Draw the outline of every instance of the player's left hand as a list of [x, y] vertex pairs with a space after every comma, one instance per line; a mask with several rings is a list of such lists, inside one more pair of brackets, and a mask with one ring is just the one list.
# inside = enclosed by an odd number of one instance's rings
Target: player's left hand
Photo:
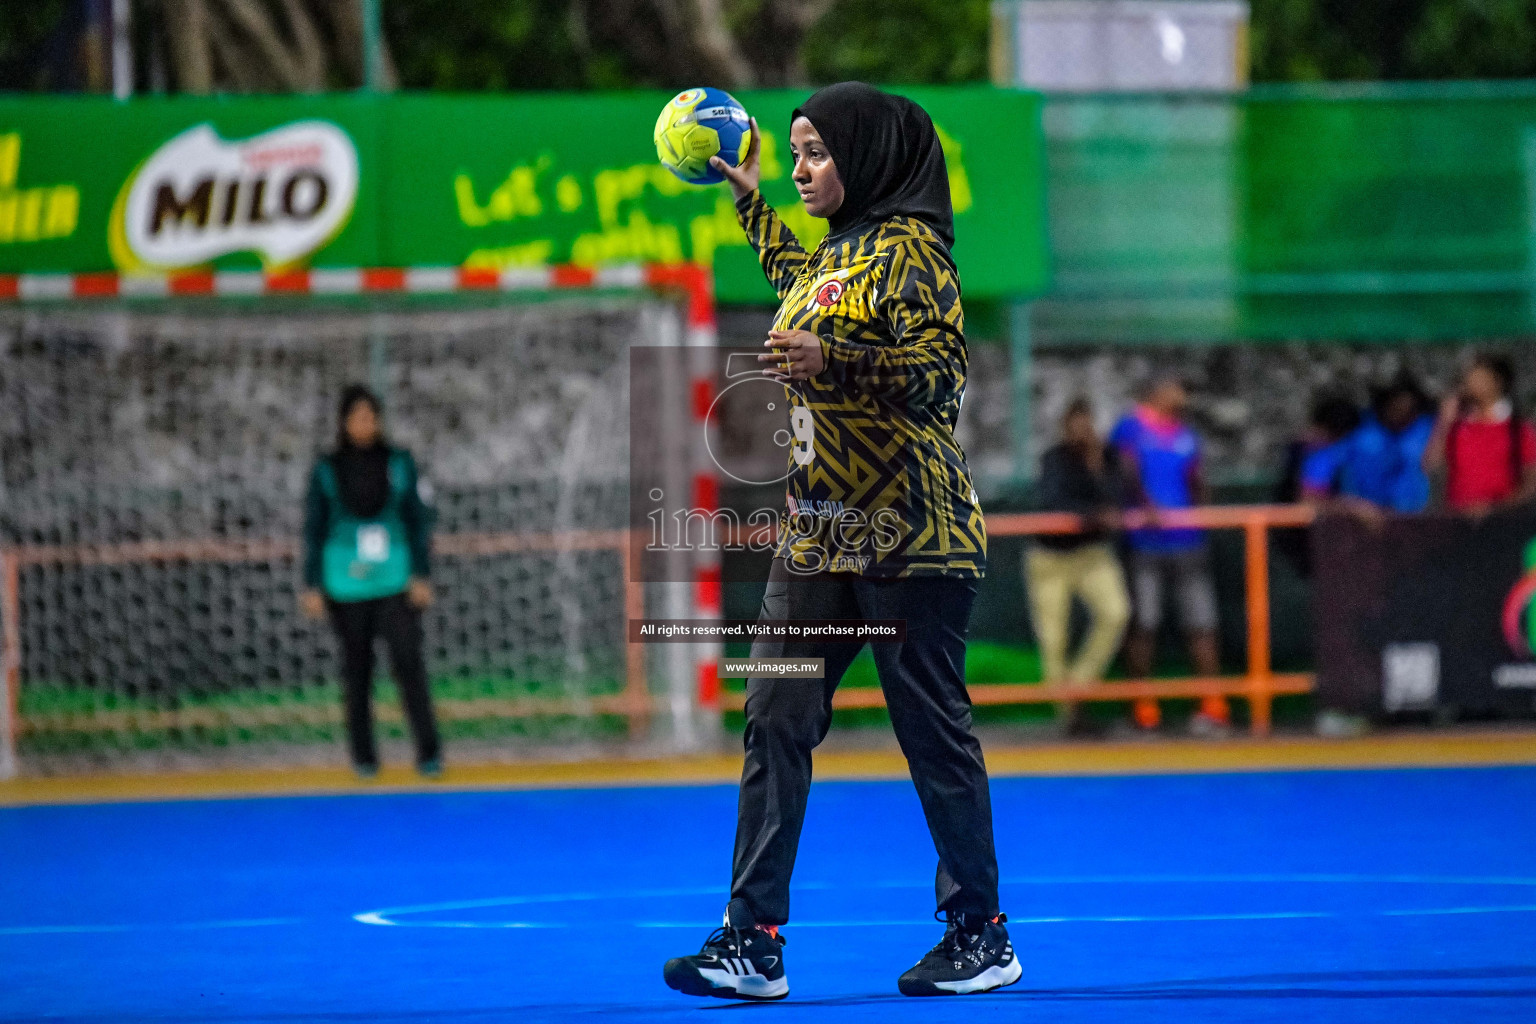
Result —
[[410, 604], [417, 609], [425, 609], [433, 603], [434, 595], [430, 582], [425, 579], [417, 577], [411, 579], [408, 586], [407, 597]]
[[780, 379], [795, 380], [806, 380], [819, 374], [825, 369], [821, 337], [803, 330], [787, 331], [769, 331], [769, 339], [763, 344], [774, 351], [760, 355], [758, 359], [760, 363], [771, 364], [763, 370], [765, 375]]

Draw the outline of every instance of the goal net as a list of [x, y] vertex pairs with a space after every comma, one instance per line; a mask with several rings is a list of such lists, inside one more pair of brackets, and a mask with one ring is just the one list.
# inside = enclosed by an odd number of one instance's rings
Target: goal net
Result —
[[[568, 756], [588, 748], [676, 742], [650, 720], [654, 704], [642, 649], [626, 644], [626, 618], [644, 614], [644, 588], [625, 579], [628, 348], [637, 345], [680, 345], [686, 328], [677, 304], [655, 292], [464, 303], [449, 300], [375, 308], [203, 304], [100, 310], [81, 303], [0, 310], [0, 527], [3, 531], [5, 637], [15, 756], [24, 772], [225, 762], [342, 762], [338, 656], [328, 625], [305, 620], [296, 607], [304, 492], [314, 457], [335, 441], [338, 395], [351, 382], [369, 383], [383, 397], [389, 439], [411, 450], [435, 492], [434, 603], [424, 620], [429, 675], [450, 757], [485, 760], [556, 746]], [[378, 714], [385, 755], [403, 759], [403, 717], [381, 663]]]

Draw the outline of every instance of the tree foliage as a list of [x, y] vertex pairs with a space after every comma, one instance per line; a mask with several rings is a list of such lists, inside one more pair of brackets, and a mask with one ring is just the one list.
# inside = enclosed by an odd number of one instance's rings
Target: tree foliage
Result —
[[987, 80], [991, 4], [985, 0], [840, 0], [806, 40], [803, 56], [812, 81], [827, 82], [851, 79], [897, 84], [950, 83]]
[[64, 0], [32, 0], [32, 2], [0, 3], [0, 89], [21, 90], [57, 90], [78, 88], [76, 80], [58, 75], [54, 69], [65, 63], [57, 52], [65, 41], [68, 12]]
[[806, 36], [831, 7], [834, 0], [393, 0], [389, 16], [389, 34], [406, 87], [444, 89], [625, 87], [640, 86], [679, 88], [706, 82], [729, 88], [800, 83], [806, 78], [799, 56]]
[[1536, 0], [1252, 0], [1252, 55], [1254, 80], [1279, 82], [1343, 80], [1481, 79], [1536, 76]]
[[[467, 91], [688, 86], [707, 82], [729, 88], [796, 85], [854, 77], [896, 82], [973, 80], [985, 77], [988, 0], [601, 0], [382, 0], [392, 80], [407, 88]], [[355, 87], [361, 75], [360, 0], [133, 0], [139, 88], [154, 83], [181, 92], [286, 92]], [[80, 88], [79, 13], [87, 0], [31, 0], [0, 4], [0, 88]]]
[[[891, 83], [945, 83], [984, 80], [987, 70], [990, 0], [383, 0], [390, 77], [406, 88], [460, 90], [683, 87], [707, 82], [729, 88], [809, 84], [852, 78]], [[1252, 0], [1252, 77], [1257, 81], [1536, 77], [1536, 0]], [[356, 87], [361, 76], [361, 0], [132, 0], [138, 89], [207, 92], [313, 91]], [[86, 0], [0, 0], [0, 89], [73, 90], [104, 85], [102, 4]]]
[[[362, 72], [361, 0], [130, 0], [136, 88], [140, 91], [165, 89], [191, 93], [228, 92], [312, 92], [357, 86]], [[110, 90], [110, 5], [89, 0], [18, 0], [0, 3], [0, 89]], [[394, 74], [386, 59], [385, 79]]]

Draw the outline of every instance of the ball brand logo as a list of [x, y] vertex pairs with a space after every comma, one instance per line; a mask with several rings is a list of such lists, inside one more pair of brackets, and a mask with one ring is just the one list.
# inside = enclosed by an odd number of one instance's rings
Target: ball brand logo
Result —
[[728, 119], [742, 126], [749, 124], [749, 117], [743, 108], [728, 106], [717, 106], [715, 107], [698, 109], [691, 114], [693, 118], [700, 121], [707, 121], [713, 119]]
[[727, 418], [739, 424], [747, 424], [771, 437], [773, 448], [787, 449], [788, 459], [780, 461], [771, 458], [762, 464], [735, 451], [709, 430], [704, 431], [704, 443], [716, 467], [733, 480], [748, 485], [765, 485], [779, 483], [787, 479], [797, 466], [807, 465], [814, 460], [815, 421], [808, 406], [791, 402], [786, 389], [797, 390], [795, 384], [764, 376], [756, 352], [727, 354], [724, 370], [725, 384], [714, 397], [704, 421], [716, 424]]
[[836, 304], [843, 294], [845, 285], [840, 280], [832, 280], [823, 285], [817, 292], [815, 298], [816, 303], [823, 307], [830, 307]]
[[685, 107], [698, 102], [703, 97], [703, 90], [697, 89], [690, 89], [679, 94], [673, 99], [673, 104], [679, 107]]
[[301, 121], [240, 141], [225, 141], [207, 123], [180, 133], [151, 154], [124, 184], [113, 210], [109, 241], [115, 262], [124, 270], [174, 269], [198, 265], [231, 252], [255, 251], [270, 268], [299, 263], [332, 240], [345, 225], [354, 208], [359, 180], [358, 156], [350, 137], [336, 125], [322, 121]]

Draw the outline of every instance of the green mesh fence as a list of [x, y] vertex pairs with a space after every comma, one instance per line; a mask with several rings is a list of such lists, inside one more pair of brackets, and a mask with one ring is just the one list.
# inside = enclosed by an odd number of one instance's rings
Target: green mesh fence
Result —
[[[628, 348], [677, 337], [679, 313], [670, 302], [642, 297], [419, 310], [292, 309], [278, 314], [205, 306], [125, 311], [68, 305], [11, 311], [0, 317], [0, 540], [7, 552], [17, 671], [17, 749], [24, 770], [41, 772], [179, 763], [340, 760], [336, 645], [327, 627], [299, 615], [297, 545], [309, 466], [333, 436], [336, 394], [349, 381], [370, 381], [385, 395], [392, 438], [411, 449], [436, 490], [435, 602], [425, 617], [426, 658], [444, 731], [455, 755], [494, 757], [532, 745], [576, 749], [613, 740], [649, 741], [634, 703], [649, 701], [623, 635], [628, 599], [620, 543], [627, 520]], [[400, 705], [389, 695], [378, 704], [384, 735], [401, 734]]]
[[1536, 86], [1512, 85], [1259, 89], [1238, 97], [1100, 96], [1052, 98], [1045, 107], [1055, 287], [1034, 311], [1035, 341], [1047, 343], [1270, 340], [1400, 341], [1519, 336], [1533, 329], [1531, 240], [1536, 190]]

